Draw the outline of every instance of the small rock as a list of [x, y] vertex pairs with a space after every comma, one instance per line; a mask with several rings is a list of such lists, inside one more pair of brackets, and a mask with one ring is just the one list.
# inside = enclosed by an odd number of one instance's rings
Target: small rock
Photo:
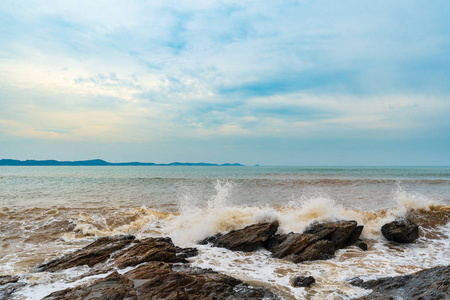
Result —
[[419, 233], [419, 227], [409, 219], [402, 219], [402, 220], [390, 222], [382, 226], [381, 231], [383, 235], [387, 240], [399, 243], [411, 243], [415, 241], [418, 237]]
[[294, 287], [308, 287], [312, 284], [316, 282], [315, 281], [314, 277], [310, 276], [307, 277], [303, 276], [295, 276], [297, 277], [292, 277], [290, 280], [291, 285]]
[[364, 251], [366, 251], [368, 249], [368, 245], [367, 244], [363, 242], [359, 242], [357, 245], [358, 247]]

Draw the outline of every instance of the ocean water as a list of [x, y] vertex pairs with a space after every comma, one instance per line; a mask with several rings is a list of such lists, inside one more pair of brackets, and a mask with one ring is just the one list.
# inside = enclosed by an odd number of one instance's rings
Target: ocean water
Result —
[[[75, 268], [58, 273], [34, 273], [35, 266], [87, 245], [101, 235], [133, 234], [139, 238], [151, 236], [170, 236], [177, 246], [198, 247], [200, 255], [189, 259], [192, 265], [216, 270], [253, 284], [267, 287], [287, 299], [350, 299], [367, 294], [367, 290], [351, 286], [347, 280], [358, 276], [364, 279], [409, 274], [426, 268], [450, 264], [450, 167], [183, 167], [114, 167], [0, 167], [0, 275], [19, 275], [26, 286], [16, 292], [13, 299], [40, 299], [52, 292], [93, 279], [86, 278], [73, 283], [73, 279], [87, 271], [85, 267]], [[338, 250], [334, 259], [295, 264], [287, 260], [270, 258], [270, 252], [262, 250], [252, 253], [233, 252], [226, 249], [196, 245], [197, 241], [210, 235], [244, 227], [250, 224], [278, 219], [281, 233], [300, 232], [316, 221], [355, 220], [364, 226], [362, 237], [370, 247], [366, 252], [354, 246]], [[380, 233], [382, 224], [407, 215], [420, 225], [420, 237], [414, 244], [398, 245], [387, 242]], [[295, 275], [313, 275], [317, 282], [310, 288], [292, 288], [288, 280]]]

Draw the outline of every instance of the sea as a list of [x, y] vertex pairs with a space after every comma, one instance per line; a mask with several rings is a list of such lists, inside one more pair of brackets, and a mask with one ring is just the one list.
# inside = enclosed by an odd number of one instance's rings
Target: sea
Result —
[[[370, 279], [408, 274], [428, 268], [450, 264], [450, 167], [322, 167], [206, 166], [154, 166], [50, 167], [9, 166], [0, 168], [0, 275], [18, 275], [23, 285], [13, 294], [11, 299], [41, 299], [52, 292], [88, 282], [107, 275], [103, 274], [82, 278], [88, 267], [78, 267], [55, 273], [35, 272], [36, 266], [78, 249], [103, 236], [131, 234], [139, 238], [168, 235], [178, 247], [198, 247], [199, 255], [189, 259], [191, 266], [211, 269], [232, 276], [250, 284], [268, 288], [285, 299], [351, 299], [367, 295], [370, 291], [353, 286], [348, 282], [353, 278]], [[337, 251], [335, 257], [328, 260], [305, 262], [296, 264], [284, 259], [272, 258], [268, 251], [263, 249], [252, 253], [236, 252], [207, 245], [197, 245], [197, 241], [220, 232], [225, 233], [251, 224], [279, 220], [279, 233], [301, 232], [314, 222], [345, 220], [354, 220], [365, 226], [361, 237], [368, 245], [367, 252], [353, 245]], [[411, 244], [396, 244], [385, 240], [380, 231], [382, 224], [407, 216], [420, 226], [420, 238]], [[316, 283], [308, 288], [296, 288], [290, 285], [290, 278], [298, 275], [315, 277]]]

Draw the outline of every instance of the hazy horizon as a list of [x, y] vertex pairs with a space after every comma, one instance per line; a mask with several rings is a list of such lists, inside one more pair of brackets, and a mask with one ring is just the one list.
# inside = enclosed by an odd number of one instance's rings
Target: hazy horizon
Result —
[[0, 157], [12, 159], [53, 159], [63, 161], [87, 160], [96, 157], [112, 162], [136, 161], [161, 163], [182, 162], [234, 163], [269, 166], [450, 166], [450, 3], [446, 1], [295, 1], [180, 1], [175, 3], [164, 1], [48, 1], [1, 1], [0, 9]]

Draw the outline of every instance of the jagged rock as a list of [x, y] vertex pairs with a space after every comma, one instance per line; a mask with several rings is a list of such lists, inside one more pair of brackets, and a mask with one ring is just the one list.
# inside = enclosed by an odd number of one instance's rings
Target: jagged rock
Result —
[[0, 285], [4, 285], [10, 283], [16, 283], [19, 279], [19, 277], [18, 276], [10, 275], [2, 275], [4, 276], [0, 276]]
[[266, 245], [266, 249], [272, 252], [272, 256], [278, 258], [282, 258], [286, 256], [294, 254], [295, 255], [299, 254], [307, 247], [318, 240], [317, 236], [310, 234], [291, 233], [281, 236], [277, 236], [270, 239]]
[[401, 219], [403, 220], [394, 221], [386, 224], [382, 226], [381, 231], [383, 235], [387, 240], [392, 241], [399, 243], [411, 243], [415, 241], [418, 237], [419, 233], [419, 227], [409, 219]]
[[323, 239], [331, 241], [335, 244], [335, 250], [340, 249], [352, 244], [358, 239], [362, 231], [363, 226], [357, 226], [357, 221], [339, 221], [335, 222], [330, 222], [320, 223], [314, 224], [303, 232], [316, 235], [319, 239]]
[[308, 287], [312, 284], [315, 283], [315, 278], [311, 276], [306, 277], [304, 276], [295, 276], [297, 277], [292, 277], [290, 280], [291, 285], [294, 287]]
[[85, 285], [61, 291], [55, 292], [44, 298], [48, 300], [65, 299], [108, 299], [121, 300], [150, 299], [254, 299], [280, 299], [280, 297], [261, 287], [252, 287], [232, 277], [209, 270], [196, 268], [192, 268], [185, 266], [178, 271], [172, 270], [172, 264], [154, 261], [121, 275], [115, 272], [103, 279], [99, 279], [90, 285]]
[[128, 235], [127, 236], [107, 237], [103, 237], [98, 239], [94, 242], [83, 248], [72, 253], [51, 261], [49, 263], [43, 264], [37, 267], [37, 271], [40, 272], [44, 271], [53, 272], [64, 269], [71, 268], [76, 266], [87, 265], [91, 267], [108, 259], [112, 253], [123, 248], [132, 242], [136, 237]]
[[385, 299], [450, 299], [450, 266], [442, 266], [421, 271], [410, 275], [394, 277], [389, 277], [363, 282], [361, 279], [357, 278], [350, 282], [351, 284], [368, 289], [372, 289], [372, 293], [364, 297], [357, 298], [361, 300], [370, 300], [374, 299], [378, 300]]
[[183, 248], [176, 246], [176, 252], [177, 258], [181, 260], [196, 256], [198, 255], [198, 250], [195, 248]]
[[199, 242], [200, 244], [211, 243], [215, 246], [220, 247], [226, 248], [235, 251], [245, 251], [247, 252], [254, 251], [262, 247], [269, 238], [274, 235], [277, 230], [279, 225], [277, 221], [270, 223], [264, 223], [251, 225], [239, 230], [235, 230], [225, 234], [219, 234], [213, 237], [209, 237], [204, 240]]
[[120, 300], [124, 299], [129, 300], [135, 300], [139, 299], [137, 296], [133, 281], [122, 275], [117, 272], [113, 272], [107, 277], [95, 281], [90, 285], [85, 285], [73, 288], [69, 288], [61, 291], [54, 292], [42, 299], [49, 300], [58, 300], [63, 299], [67, 300], [86, 299], [97, 299]]
[[[177, 249], [170, 238], [158, 237], [160, 238], [149, 238], [135, 242], [133, 246], [124, 250], [114, 257], [114, 264], [121, 269], [130, 266], [135, 266], [141, 263], [152, 261], [175, 262], [188, 262], [183, 257], [183, 255], [177, 257]], [[183, 254], [186, 256], [187, 252]]]
[[304, 249], [300, 254], [287, 256], [289, 259], [296, 263], [305, 261], [320, 260], [324, 260], [333, 257], [335, 250], [335, 245], [332, 241], [324, 240], [320, 240], [313, 243]]

